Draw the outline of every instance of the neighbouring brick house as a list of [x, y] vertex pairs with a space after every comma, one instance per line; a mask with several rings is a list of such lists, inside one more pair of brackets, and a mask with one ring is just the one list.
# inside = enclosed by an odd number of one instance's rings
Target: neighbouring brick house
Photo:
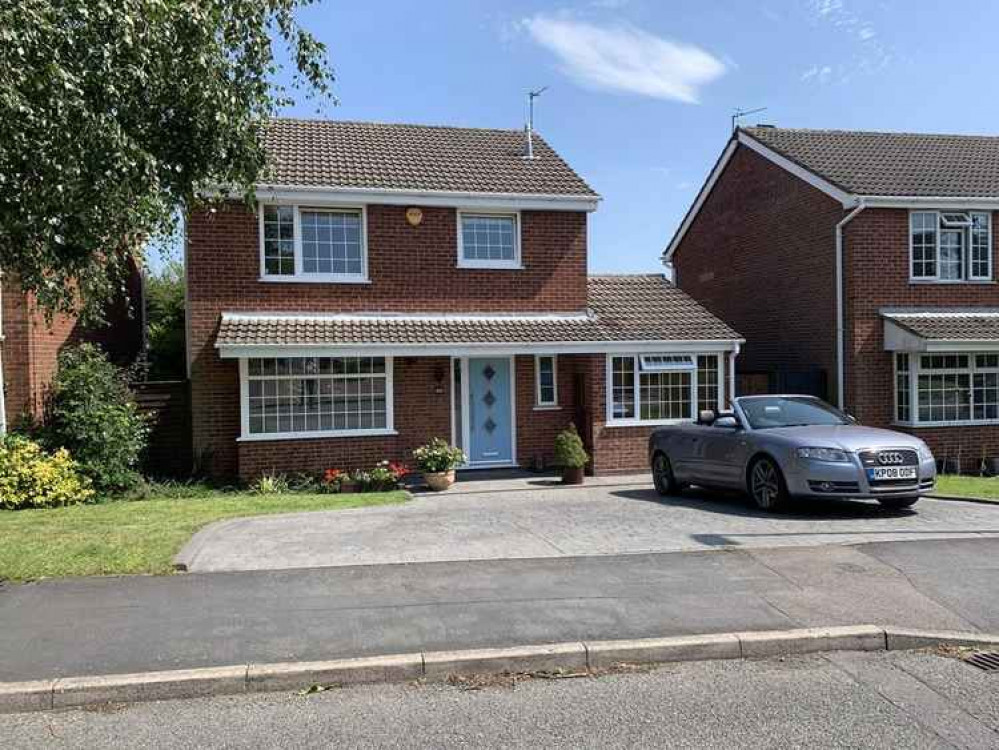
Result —
[[693, 417], [698, 405], [720, 407], [740, 340], [737, 334], [659, 276], [587, 276], [587, 216], [600, 197], [537, 135], [532, 159], [525, 156], [526, 136], [522, 131], [274, 119], [264, 131], [269, 164], [267, 183], [258, 186], [256, 207], [230, 201], [194, 212], [187, 220], [188, 352], [195, 452], [212, 474], [250, 478], [265, 473], [368, 467], [381, 459], [408, 460], [414, 447], [438, 435], [465, 449], [472, 467], [539, 466], [551, 464], [555, 433], [575, 421], [593, 455], [592, 470], [608, 472], [644, 468], [647, 436], [654, 425]]
[[992, 228], [999, 210], [999, 137], [989, 137], [786, 129], [761, 126], [736, 130], [664, 254], [680, 287], [742, 333], [748, 339], [740, 358], [740, 372], [766, 372], [772, 390], [803, 382], [868, 424], [897, 427], [923, 437], [940, 457], [960, 461], [962, 470], [976, 470], [983, 459], [999, 456], [999, 288], [996, 281], [996, 239]]
[[141, 276], [133, 263], [128, 281], [128, 298], [122, 297], [109, 303], [104, 313], [106, 323], [101, 325], [83, 325], [76, 315], [58, 314], [48, 316], [35, 304], [33, 295], [23, 290], [12, 276], [5, 275], [2, 280], [0, 315], [0, 359], [4, 424], [10, 426], [23, 417], [41, 418], [48, 387], [56, 371], [58, 354], [65, 346], [86, 341], [99, 344], [117, 364], [131, 365], [143, 346], [142, 315], [134, 312], [141, 300]]

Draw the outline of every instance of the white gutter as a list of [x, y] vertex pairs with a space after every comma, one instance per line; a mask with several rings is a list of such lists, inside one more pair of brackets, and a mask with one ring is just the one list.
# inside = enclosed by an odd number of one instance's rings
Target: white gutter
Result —
[[844, 265], [843, 228], [854, 218], [867, 207], [862, 198], [855, 208], [836, 225], [836, 317], [837, 375], [837, 404], [840, 409], [844, 410], [845, 366], [845, 326], [843, 269]]

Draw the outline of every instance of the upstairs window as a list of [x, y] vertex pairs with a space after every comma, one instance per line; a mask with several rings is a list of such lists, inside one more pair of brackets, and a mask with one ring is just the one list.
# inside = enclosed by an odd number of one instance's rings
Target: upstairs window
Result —
[[367, 257], [365, 231], [365, 214], [363, 208], [318, 208], [291, 206], [263, 205], [261, 210], [262, 252], [261, 275], [267, 280], [333, 282], [367, 281]]
[[961, 211], [912, 211], [910, 215], [910, 275], [913, 280], [934, 281], [975, 281], [992, 280], [992, 268], [991, 215], [987, 212]]
[[483, 268], [500, 268], [513, 269], [521, 267], [519, 218], [518, 214], [474, 213], [460, 211], [458, 215], [458, 267]]

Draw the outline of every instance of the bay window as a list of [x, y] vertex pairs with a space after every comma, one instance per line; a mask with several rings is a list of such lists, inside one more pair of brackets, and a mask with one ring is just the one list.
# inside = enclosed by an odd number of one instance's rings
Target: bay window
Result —
[[279, 357], [275, 358], [250, 358], [243, 361], [243, 437], [258, 438], [370, 434], [392, 431], [391, 358], [381, 357]]
[[663, 423], [695, 419], [698, 409], [720, 409], [720, 361], [718, 355], [664, 354], [637, 354], [633, 355], [612, 355], [608, 357], [608, 424], [635, 423]]
[[317, 208], [297, 206], [262, 204], [260, 212], [261, 252], [261, 279], [271, 281], [357, 282], [367, 280], [367, 259], [364, 208]]
[[987, 281], [992, 279], [992, 257], [991, 216], [990, 212], [964, 211], [911, 211], [910, 216], [910, 276], [912, 280], [949, 282], [958, 281]]
[[999, 421], [999, 354], [979, 353], [914, 354], [895, 353], [895, 413], [897, 422], [912, 425], [935, 425]]

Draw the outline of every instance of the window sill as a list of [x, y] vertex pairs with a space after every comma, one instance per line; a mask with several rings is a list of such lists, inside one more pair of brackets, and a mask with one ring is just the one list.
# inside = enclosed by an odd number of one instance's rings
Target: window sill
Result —
[[691, 423], [694, 421], [691, 417], [684, 419], [658, 420], [619, 419], [617, 420], [608, 420], [604, 425], [609, 428], [628, 427], [647, 427], [670, 426]]
[[459, 261], [456, 268], [471, 270], [524, 270], [525, 267], [519, 262], [487, 262]]
[[237, 438], [237, 442], [257, 442], [330, 438], [334, 439], [381, 436], [394, 436], [399, 434], [395, 429], [382, 429], [372, 429], [341, 431], [319, 431], [295, 433], [274, 433], [243, 435]]
[[562, 406], [555, 404], [550, 404], [548, 405], [535, 405], [533, 408], [534, 411], [562, 411]]
[[316, 276], [260, 276], [258, 281], [268, 283], [274, 282], [279, 283], [301, 283], [324, 284], [372, 284], [371, 280], [366, 277]]
[[910, 285], [923, 286], [951, 286], [956, 285], [981, 286], [996, 285], [997, 282], [993, 280], [943, 280], [923, 279], [909, 278]]

